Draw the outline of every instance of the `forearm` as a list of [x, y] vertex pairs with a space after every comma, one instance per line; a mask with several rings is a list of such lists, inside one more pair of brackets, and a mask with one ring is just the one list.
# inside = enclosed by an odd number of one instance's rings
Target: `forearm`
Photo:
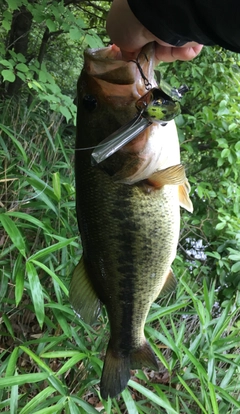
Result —
[[156, 63], [162, 61], [171, 62], [177, 60], [192, 60], [201, 50], [202, 46], [194, 42], [188, 43], [184, 48], [173, 47], [157, 37], [152, 33], [135, 17], [128, 4], [128, 0], [114, 0], [107, 19], [107, 30], [112, 42], [116, 44], [121, 50], [123, 59], [128, 60], [136, 57], [144, 45], [150, 42], [156, 41], [155, 53]]
[[115, 43], [127, 50], [139, 48], [148, 41], [156, 40], [161, 45], [167, 44], [178, 47], [187, 42], [195, 42], [195, 44], [213, 45], [217, 44], [225, 48], [240, 53], [240, 0], [234, 0], [158, 0], [114, 0], [111, 9], [108, 20], [108, 31], [110, 36]]

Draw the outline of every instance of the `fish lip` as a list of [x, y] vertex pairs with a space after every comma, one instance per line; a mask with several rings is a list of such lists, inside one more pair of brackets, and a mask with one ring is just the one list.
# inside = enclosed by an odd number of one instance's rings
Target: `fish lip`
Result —
[[[84, 69], [87, 74], [88, 75], [107, 82], [108, 83], [123, 85], [134, 85], [138, 95], [137, 99], [147, 92], [147, 89], [145, 85], [145, 81], [147, 79], [151, 85], [151, 87], [157, 86], [154, 76], [154, 42], [152, 42], [143, 47], [136, 61], [132, 60], [126, 61], [122, 59], [122, 54], [119, 48], [115, 44], [101, 49], [86, 49], [84, 53], [85, 62]], [[145, 77], [145, 80], [139, 70], [139, 66], [140, 66]]]
[[104, 60], [104, 62], [106, 58], [115, 60], [116, 61], [118, 60], [122, 62], [123, 61], [122, 57], [122, 53], [120, 49], [117, 45], [113, 44], [103, 48], [87, 48], [84, 52], [84, 57], [86, 58], [90, 57], [93, 59], [100, 60]]

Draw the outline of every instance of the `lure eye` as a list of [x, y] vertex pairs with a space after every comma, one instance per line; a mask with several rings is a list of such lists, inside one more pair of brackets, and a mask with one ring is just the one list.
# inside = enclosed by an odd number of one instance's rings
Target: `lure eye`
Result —
[[88, 94], [84, 96], [82, 102], [85, 109], [91, 112], [92, 111], [96, 109], [97, 107], [97, 101], [95, 97], [91, 95]]

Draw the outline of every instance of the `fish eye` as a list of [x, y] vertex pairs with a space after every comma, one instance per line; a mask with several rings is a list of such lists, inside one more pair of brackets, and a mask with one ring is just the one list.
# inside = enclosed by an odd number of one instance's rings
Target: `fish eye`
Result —
[[97, 108], [97, 101], [95, 97], [89, 94], [88, 94], [84, 96], [82, 102], [85, 109], [89, 111], [92, 111]]

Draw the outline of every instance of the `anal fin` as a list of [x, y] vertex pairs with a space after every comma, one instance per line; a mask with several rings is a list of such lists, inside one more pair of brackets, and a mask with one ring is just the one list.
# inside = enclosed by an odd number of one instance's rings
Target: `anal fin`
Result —
[[159, 295], [160, 297], [168, 294], [175, 290], [175, 289], [177, 285], [177, 281], [175, 277], [171, 268], [170, 269], [163, 287], [160, 292]]
[[180, 206], [184, 208], [188, 211], [192, 213], [193, 211], [193, 207], [192, 202], [189, 197], [189, 193], [191, 188], [189, 183], [187, 179], [182, 185], [179, 185], [179, 202]]
[[91, 325], [97, 318], [99, 314], [101, 308], [100, 301], [95, 292], [87, 273], [87, 270], [84, 262], [84, 258], [82, 257], [79, 263], [74, 270], [70, 286], [69, 292], [69, 296], [70, 302], [73, 308], [77, 315], [81, 317], [85, 322]]

